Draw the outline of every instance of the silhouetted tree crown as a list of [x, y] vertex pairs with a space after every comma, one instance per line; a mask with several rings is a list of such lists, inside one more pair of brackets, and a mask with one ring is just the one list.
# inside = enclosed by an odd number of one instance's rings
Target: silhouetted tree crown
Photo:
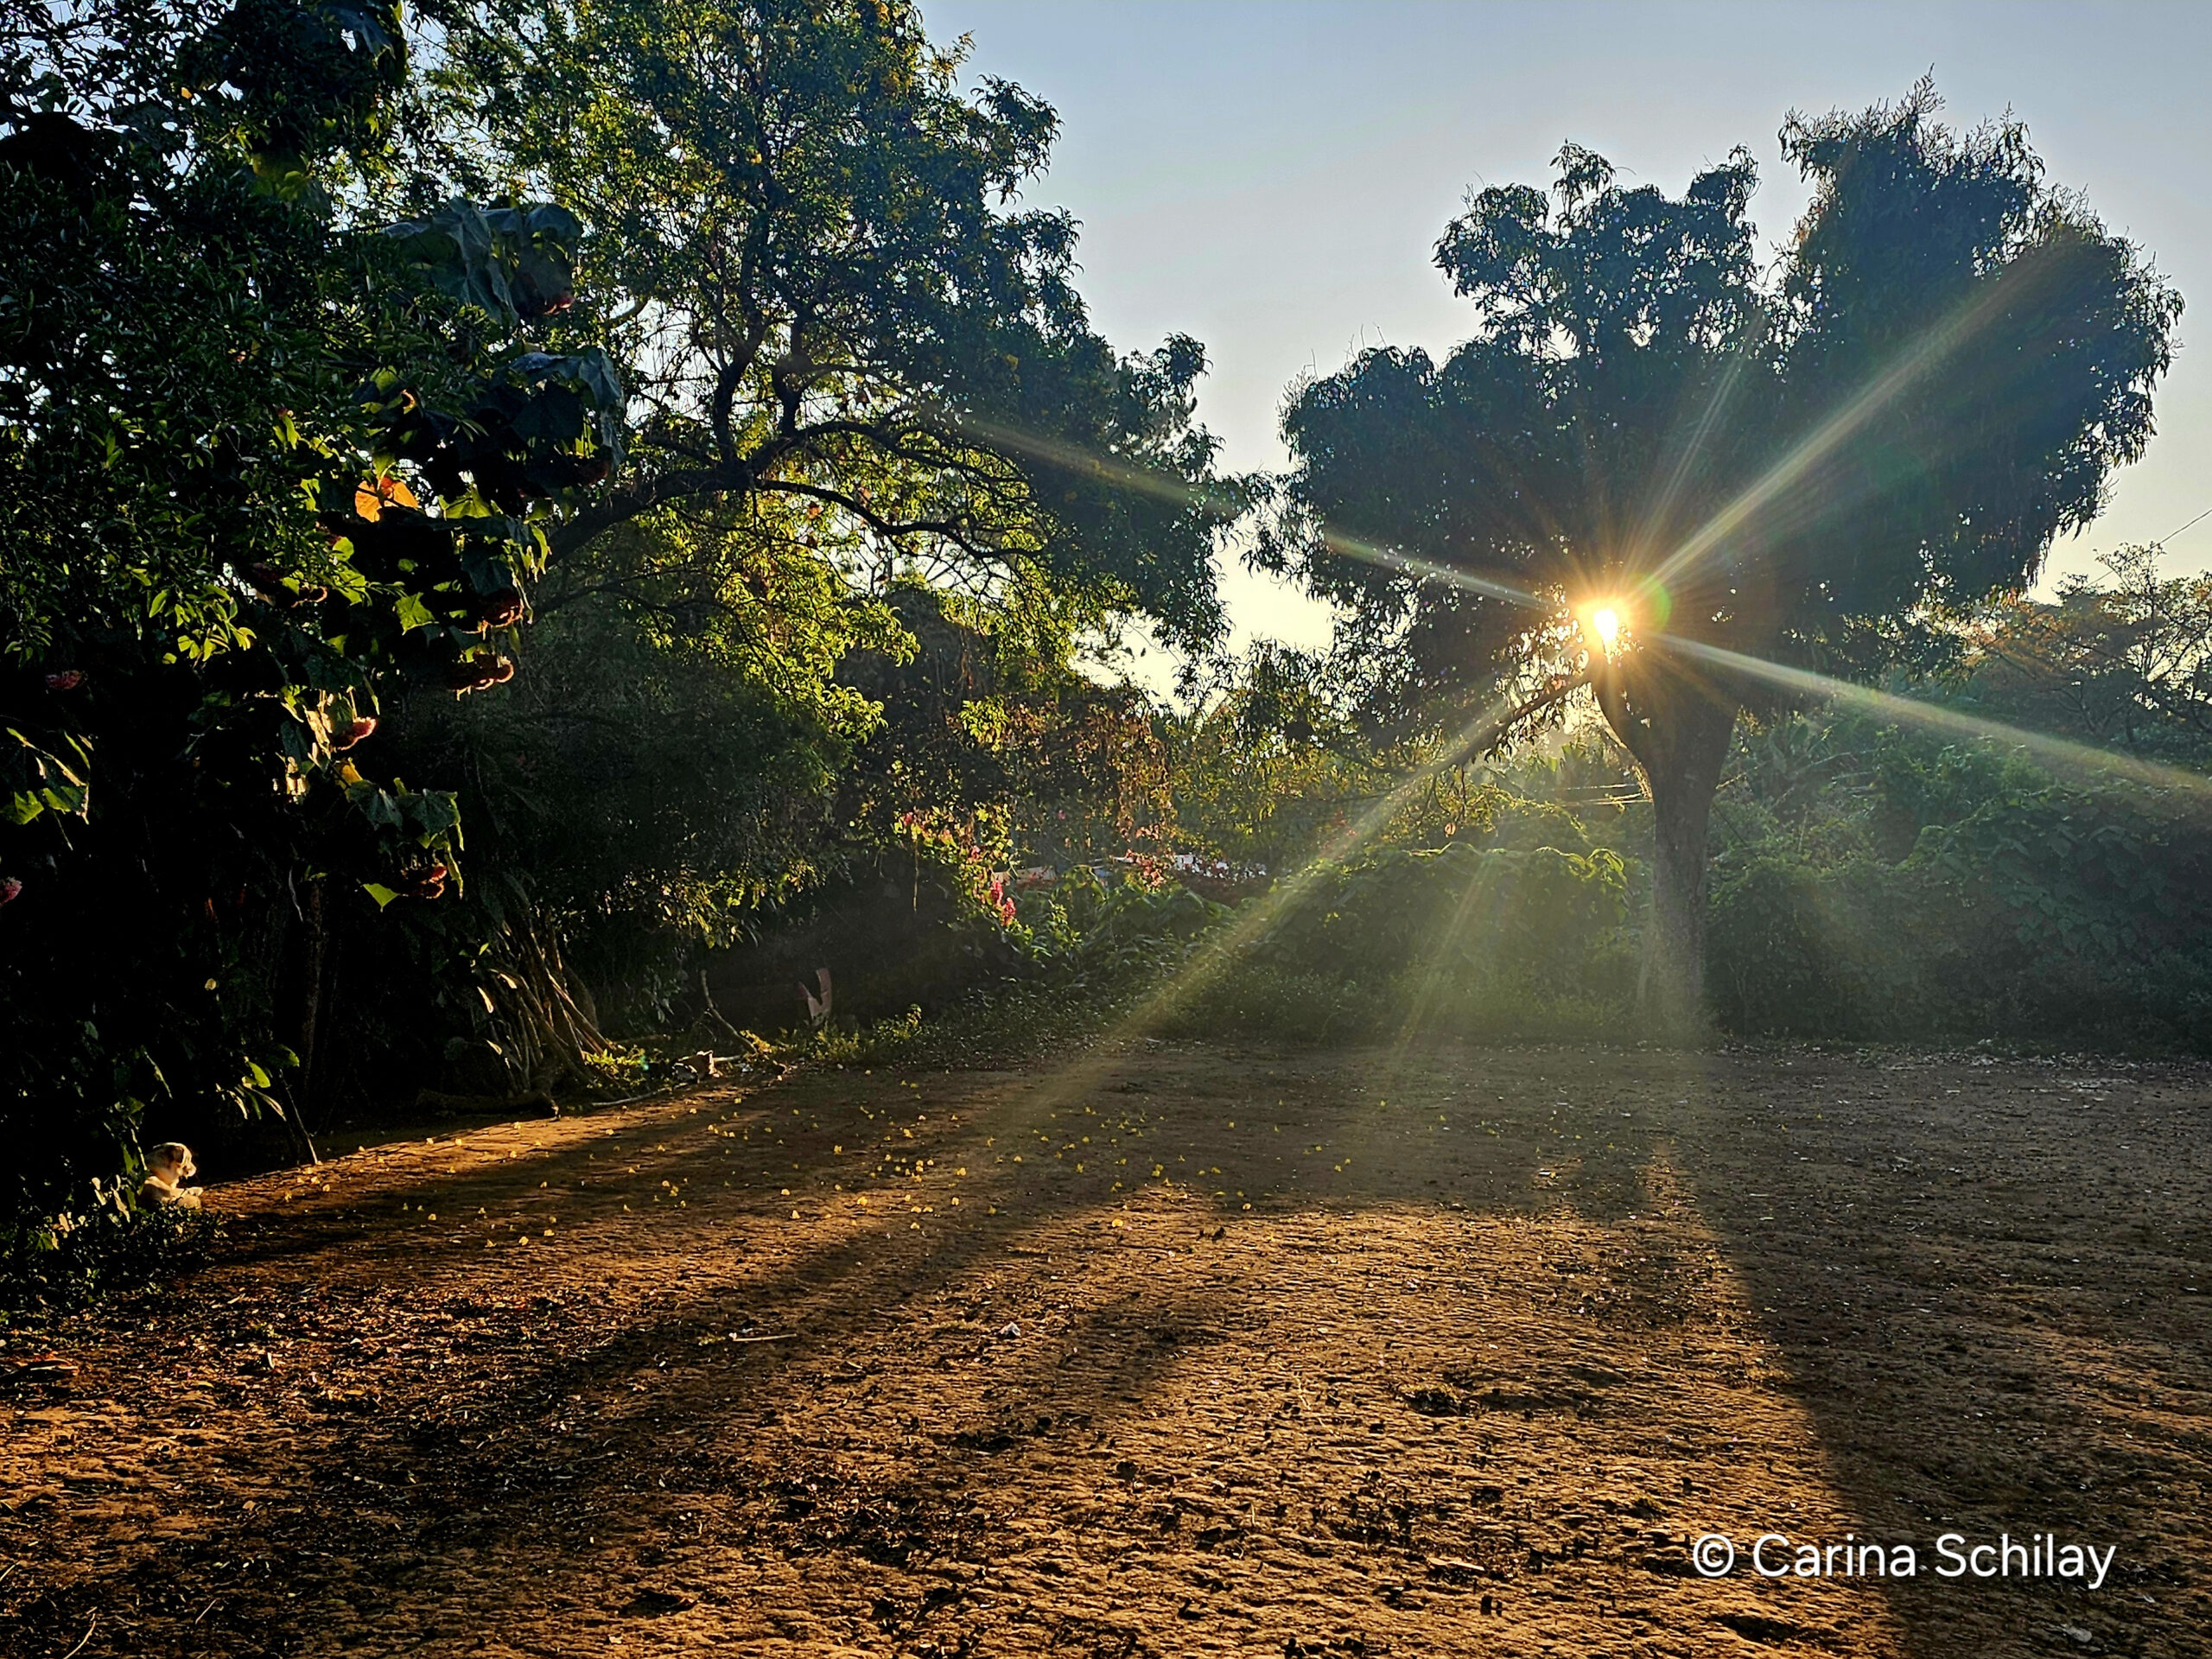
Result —
[[[1583, 681], [1648, 779], [1661, 821], [1655, 940], [1675, 1004], [1694, 1001], [1702, 931], [1704, 827], [1736, 710], [1769, 690], [1719, 651], [1860, 676], [1894, 662], [1929, 662], [1951, 645], [1947, 618], [2033, 579], [2055, 536], [2094, 517], [2113, 468], [2140, 455], [2152, 431], [2150, 390], [2168, 365], [2179, 298], [2131, 244], [2107, 232], [2078, 198], [2049, 185], [2019, 124], [2008, 119], [1962, 134], [1939, 125], [1926, 83], [1897, 105], [1786, 123], [1783, 153], [1815, 186], [1814, 201], [1773, 270], [1760, 270], [1748, 214], [1755, 172], [1741, 150], [1671, 200], [1654, 187], [1622, 188], [1606, 161], [1573, 145], [1561, 150], [1552, 189], [1485, 188], [1445, 231], [1435, 259], [1476, 313], [1476, 333], [1440, 365], [1421, 351], [1374, 350], [1296, 393], [1283, 423], [1296, 463], [1263, 558], [1348, 609], [1341, 641], [1376, 707], [1424, 724], [1506, 683], [1548, 688], [1547, 713]], [[1624, 629], [1614, 650], [1598, 649], [1576, 619], [1605, 604]]]

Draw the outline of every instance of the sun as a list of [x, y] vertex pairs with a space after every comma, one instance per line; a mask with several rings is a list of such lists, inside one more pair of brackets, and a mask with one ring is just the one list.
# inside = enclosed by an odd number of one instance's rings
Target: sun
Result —
[[1611, 606], [1605, 606], [1593, 610], [1589, 618], [1590, 625], [1599, 637], [1602, 649], [1609, 654], [1617, 643], [1621, 628], [1621, 621], [1618, 611]]

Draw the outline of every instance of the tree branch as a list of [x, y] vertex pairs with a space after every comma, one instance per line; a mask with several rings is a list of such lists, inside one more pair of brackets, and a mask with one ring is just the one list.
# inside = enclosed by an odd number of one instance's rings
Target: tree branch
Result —
[[951, 542], [973, 558], [995, 558], [1004, 556], [1002, 550], [990, 548], [971, 539], [971, 528], [956, 520], [896, 520], [885, 518], [842, 492], [799, 480], [762, 479], [753, 486], [761, 492], [790, 493], [827, 502], [863, 520], [880, 537], [891, 542], [915, 536], [934, 536]]

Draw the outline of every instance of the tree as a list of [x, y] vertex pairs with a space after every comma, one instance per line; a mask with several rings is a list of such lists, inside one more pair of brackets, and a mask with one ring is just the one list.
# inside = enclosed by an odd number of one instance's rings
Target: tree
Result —
[[[1204, 697], [1183, 710], [1165, 709], [1158, 718], [1170, 764], [1176, 850], [1243, 871], [1285, 873], [1318, 851], [1327, 834], [1389, 792], [1402, 773], [1408, 753], [1362, 728], [1356, 694], [1348, 696], [1325, 656], [1262, 641], [1223, 668]], [[1436, 799], [1465, 779], [1439, 776]], [[1447, 809], [1436, 822], [1458, 823]]]
[[[1213, 442], [1192, 420], [1203, 350], [1186, 339], [1123, 359], [1090, 328], [1073, 286], [1074, 225], [1063, 214], [1022, 210], [1014, 194], [1042, 165], [1057, 123], [1048, 108], [1006, 85], [960, 93], [957, 54], [931, 51], [912, 6], [594, 0], [550, 7], [494, 0], [440, 10], [435, 73], [407, 132], [409, 165], [369, 185], [386, 212], [417, 213], [449, 192], [544, 195], [575, 209], [582, 232], [577, 307], [554, 327], [564, 346], [602, 346], [618, 364], [633, 419], [623, 459], [594, 507], [550, 531], [550, 574], [536, 592], [549, 683], [512, 709], [410, 710], [402, 732], [433, 775], [466, 777], [488, 826], [475, 855], [506, 881], [505, 921], [632, 981], [664, 980], [680, 934], [721, 941], [757, 925], [750, 915], [868, 863], [906, 812], [999, 798], [984, 777], [1075, 728], [1037, 709], [1073, 689], [1065, 660], [1073, 638], [1141, 613], [1188, 645], [1215, 636], [1211, 548], [1249, 486], [1213, 476]], [[948, 615], [991, 643], [995, 679], [950, 729], [931, 708], [928, 673], [877, 671], [912, 656]], [[1053, 758], [1077, 760], [1125, 726], [1100, 708]], [[637, 760], [680, 753], [697, 744], [680, 781]], [[874, 772], [892, 754], [928, 761], [890, 780]], [[1118, 480], [1134, 466], [1156, 487], [1132, 493]], [[876, 665], [856, 677], [838, 663], [856, 650]], [[1007, 728], [987, 741], [970, 729], [988, 713]], [[750, 752], [764, 770], [742, 779], [730, 766]]]
[[415, 683], [483, 690], [512, 675], [511, 635], [561, 509], [620, 449], [620, 394], [601, 353], [537, 350], [536, 325], [568, 300], [576, 225], [556, 207], [453, 204], [398, 226], [362, 222], [342, 205], [347, 184], [378, 162], [406, 65], [396, 5], [245, 0], [223, 8], [70, 5], [11, 10], [0, 43], [0, 1042], [15, 1144], [4, 1203], [17, 1212], [126, 1164], [141, 1112], [276, 1106], [277, 1077], [313, 1033], [315, 943], [325, 908], [436, 897], [454, 877], [460, 836], [453, 796], [380, 772], [374, 736], [385, 698]]
[[[625, 523], [660, 512], [726, 523], [741, 514], [879, 594], [912, 576], [986, 601], [1039, 576], [1095, 613], [1140, 610], [1185, 643], [1205, 644], [1219, 631], [1210, 554], [1242, 486], [1212, 477], [1213, 441], [1191, 420], [1203, 349], [1180, 336], [1152, 353], [1119, 358], [1090, 327], [1073, 285], [1076, 226], [1065, 213], [1018, 208], [1014, 199], [1044, 166], [1058, 122], [1047, 105], [999, 80], [967, 97], [957, 86], [961, 54], [931, 48], [912, 4], [839, 1], [485, 0], [454, 22], [446, 42], [449, 138], [421, 164], [477, 191], [525, 185], [575, 208], [589, 237], [582, 289], [607, 322], [593, 335], [621, 363], [639, 415], [636, 441], [607, 496], [552, 537], [558, 558]], [[1165, 491], [1130, 492], [1107, 475], [1109, 466], [1139, 467], [1166, 482]]]
[[1738, 710], [1775, 697], [1769, 663], [1859, 677], [1898, 662], [1925, 665], [1955, 646], [1954, 616], [2032, 580], [2054, 536], [2094, 517], [2112, 468], [2139, 455], [2152, 432], [2151, 388], [2167, 365], [2179, 297], [2074, 196], [2049, 186], [2020, 125], [2009, 120], [1961, 135], [1936, 123], [1934, 91], [1923, 82], [1900, 105], [1785, 124], [1783, 153], [1815, 186], [1815, 200], [1775, 272], [1761, 274], [1746, 214], [1756, 177], [1741, 150], [1672, 200], [1653, 188], [1623, 188], [1605, 160], [1569, 145], [1551, 193], [1510, 186], [1483, 190], [1440, 239], [1436, 262], [1476, 308], [1479, 331], [1440, 366], [1420, 351], [1375, 350], [1297, 394], [1283, 426], [1296, 460], [1285, 521], [1263, 552], [1350, 610], [1347, 649], [1396, 655], [1376, 694], [1420, 713], [1510, 677], [1552, 673], [1554, 691], [1586, 677], [1602, 718], [1637, 761], [1655, 809], [1654, 890], [1643, 984], [1647, 1007], [1670, 1024], [1694, 1020], [1700, 1004], [1710, 809]]
[[860, 746], [841, 785], [841, 817], [875, 846], [904, 844], [915, 826], [987, 824], [980, 846], [997, 869], [1016, 861], [1064, 865], [1116, 855], [1155, 831], [1163, 811], [1164, 762], [1151, 727], [1149, 701], [1134, 686], [1093, 682], [1076, 667], [1077, 642], [1065, 616], [1046, 603], [1027, 615], [910, 585], [888, 599], [912, 650], [858, 652], [840, 668], [840, 677], [882, 708], [881, 723]]
[[2004, 721], [2158, 758], [2201, 765], [2212, 748], [2212, 576], [2168, 577], [2159, 573], [2158, 545], [2121, 547], [2101, 559], [2108, 577], [2075, 576], [2064, 582], [2052, 602], [2013, 598], [1992, 607], [1973, 634], [1969, 672], [1955, 696]]

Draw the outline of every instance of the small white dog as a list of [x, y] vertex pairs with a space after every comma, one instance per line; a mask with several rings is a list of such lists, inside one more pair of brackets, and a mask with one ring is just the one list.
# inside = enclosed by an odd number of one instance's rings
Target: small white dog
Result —
[[148, 1154], [147, 1172], [138, 1193], [143, 1203], [196, 1210], [201, 1207], [201, 1188], [183, 1186], [181, 1183], [198, 1173], [189, 1147], [172, 1141], [155, 1146]]

